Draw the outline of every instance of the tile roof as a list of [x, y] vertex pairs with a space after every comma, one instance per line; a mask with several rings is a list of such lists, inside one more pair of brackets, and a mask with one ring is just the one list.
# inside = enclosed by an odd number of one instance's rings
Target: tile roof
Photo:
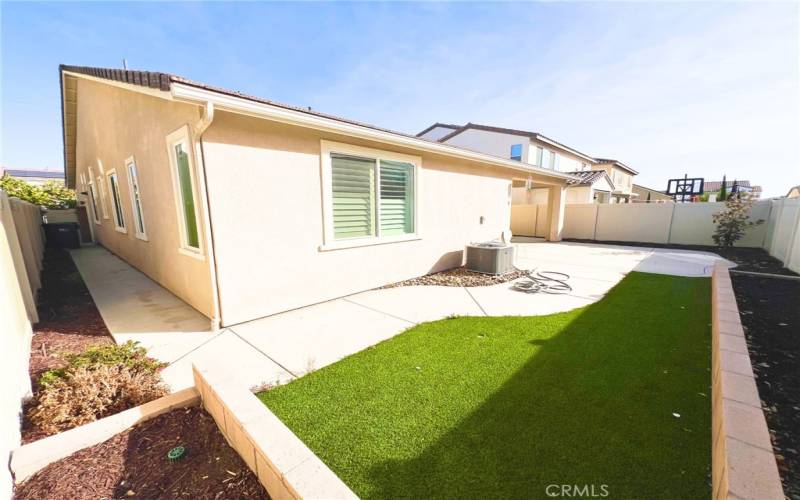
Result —
[[[591, 186], [596, 182], [608, 176], [606, 170], [590, 170], [586, 171], [581, 171], [565, 172], [571, 175], [578, 177], [576, 180], [568, 181], [568, 186]], [[614, 187], [613, 183], [609, 177], [608, 181], [612, 188]]]
[[[735, 182], [738, 186], [751, 188], [755, 192], [761, 192], [762, 190], [761, 186], [751, 186], [750, 181], [748, 180], [736, 180], [730, 181], [726, 180], [725, 184], [728, 189], [732, 188]], [[704, 191], [712, 192], [719, 191], [722, 187], [722, 181], [705, 181], [704, 184]]]
[[614, 164], [624, 169], [629, 171], [635, 175], [638, 175], [638, 171], [635, 170], [630, 167], [619, 161], [614, 159], [600, 158], [595, 158], [597, 162], [604, 164]]
[[[74, 136], [70, 142], [67, 133], [67, 118], [75, 114], [74, 108], [70, 113], [65, 104], [68, 96], [65, 92], [67, 74], [77, 74], [129, 84], [162, 91], [174, 91], [171, 84], [178, 84], [271, 106], [364, 128], [404, 138], [436, 144], [441, 142], [340, 117], [311, 110], [311, 107], [299, 107], [265, 99], [239, 92], [198, 82], [173, 74], [158, 72], [65, 65], [61, 63], [59, 70], [61, 81], [62, 109], [62, 130], [64, 137], [64, 153], [67, 184], [73, 186], [75, 177], [74, 152], [69, 150], [70, 146], [74, 149]], [[450, 148], [472, 154], [471, 150], [448, 144]], [[551, 173], [558, 177], [566, 177], [561, 171]], [[535, 170], [546, 171], [538, 167], [531, 166]], [[496, 157], [499, 160], [510, 161], [506, 158]], [[455, 125], [439, 124], [450, 127], [459, 127]]]
[[118, 69], [63, 65], [59, 66], [61, 72], [69, 72], [156, 89], [169, 92], [172, 83], [179, 83], [218, 93], [303, 113], [330, 119], [350, 124], [403, 136], [416, 138], [422, 140], [428, 140], [421, 137], [371, 125], [329, 114], [314, 111], [309, 107], [299, 107], [261, 98], [244, 93], [206, 84], [168, 73]]

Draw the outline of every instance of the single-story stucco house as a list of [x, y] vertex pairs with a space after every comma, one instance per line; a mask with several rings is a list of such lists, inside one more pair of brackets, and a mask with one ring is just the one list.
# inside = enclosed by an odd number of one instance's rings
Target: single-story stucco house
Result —
[[230, 325], [320, 302], [462, 264], [465, 244], [509, 234], [512, 182], [529, 180], [550, 190], [547, 239], [559, 241], [563, 222], [565, 191], [572, 175], [367, 125], [202, 84], [164, 73], [66, 66], [60, 66], [66, 180], [88, 209], [92, 239], [135, 267], [210, 318], [214, 325]]

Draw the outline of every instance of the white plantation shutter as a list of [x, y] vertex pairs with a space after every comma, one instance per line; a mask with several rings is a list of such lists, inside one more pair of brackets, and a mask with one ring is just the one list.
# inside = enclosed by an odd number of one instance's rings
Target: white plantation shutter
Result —
[[331, 154], [332, 172], [333, 220], [334, 238], [340, 239], [375, 236], [375, 160], [336, 154]]
[[414, 219], [413, 208], [414, 166], [409, 163], [381, 160], [380, 165], [380, 210], [379, 214], [381, 235], [386, 236], [413, 233], [414, 229], [413, 225]]

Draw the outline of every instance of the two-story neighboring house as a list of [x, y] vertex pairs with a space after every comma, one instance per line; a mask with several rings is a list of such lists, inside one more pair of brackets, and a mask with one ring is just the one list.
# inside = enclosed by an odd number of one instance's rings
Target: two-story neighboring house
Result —
[[597, 158], [597, 164], [595, 168], [601, 169], [606, 171], [614, 184], [615, 188], [612, 194], [612, 202], [623, 203], [627, 203], [631, 202], [633, 198], [638, 195], [634, 193], [633, 186], [633, 178], [638, 172], [619, 161], [611, 159], [605, 159]]
[[[576, 182], [567, 189], [567, 203], [629, 203], [632, 197], [633, 178], [638, 172], [616, 160], [595, 158], [538, 133], [534, 132], [468, 123], [462, 126], [442, 123], [435, 123], [416, 135], [429, 140], [453, 145], [565, 173], [581, 174]], [[515, 185], [513, 199], [520, 203], [546, 203], [546, 189], [540, 191], [535, 185]]]

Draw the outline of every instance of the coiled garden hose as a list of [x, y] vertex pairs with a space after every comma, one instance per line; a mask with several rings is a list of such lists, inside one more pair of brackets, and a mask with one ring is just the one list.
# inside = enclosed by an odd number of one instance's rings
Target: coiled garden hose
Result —
[[517, 281], [512, 285], [512, 289], [527, 293], [566, 294], [572, 291], [572, 287], [566, 281], [571, 278], [568, 274], [552, 271], [540, 271], [538, 272], [535, 269], [531, 270], [523, 271], [525, 278]]

